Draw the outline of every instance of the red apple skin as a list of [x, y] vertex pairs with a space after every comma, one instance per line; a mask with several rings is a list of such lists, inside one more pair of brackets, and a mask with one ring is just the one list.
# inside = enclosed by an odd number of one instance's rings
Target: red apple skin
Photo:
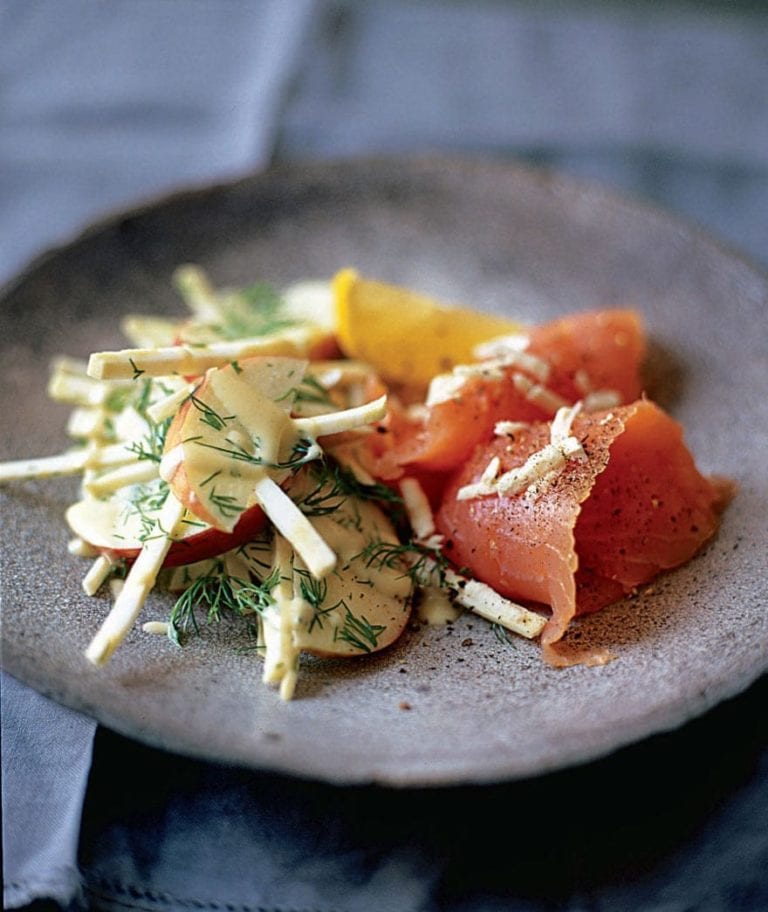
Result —
[[[189, 482], [184, 462], [182, 461], [175, 468], [170, 477], [166, 476], [167, 481], [174, 496], [194, 515], [211, 526], [216, 526], [216, 518], [205, 507], [196, 496]], [[183, 403], [174, 417], [167, 431], [165, 446], [165, 453], [169, 452], [183, 441], [187, 435], [185, 431], [185, 424], [191, 408], [191, 402], [188, 400]], [[205, 380], [197, 391], [197, 396], [203, 396], [206, 389]], [[227, 533], [220, 530], [215, 530], [221, 535], [229, 535], [234, 533]]]
[[[210, 527], [173, 542], [162, 566], [168, 568], [192, 563], [214, 557], [245, 544], [259, 535], [266, 526], [266, 516], [259, 505], [255, 505], [243, 513], [233, 531], [229, 533]], [[92, 542], [86, 542], [99, 551], [114, 560], [121, 559], [131, 564], [141, 552], [141, 546], [119, 548], [102, 546]]]
[[[255, 504], [243, 513], [231, 533], [214, 527], [210, 521], [214, 519], [197, 499], [189, 484], [183, 462], [176, 469], [169, 483], [174, 495], [194, 515], [209, 525], [204, 530], [189, 533], [182, 539], [173, 542], [163, 564], [167, 568], [189, 564], [216, 556], [246, 543], [256, 537], [266, 526], [267, 518], [260, 506]], [[166, 437], [166, 452], [183, 440], [185, 419], [190, 409], [190, 402], [185, 402], [174, 417]], [[93, 542], [88, 542], [99, 551], [113, 558], [133, 562], [141, 551], [140, 545], [122, 548], [106, 547]]]
[[[210, 525], [204, 530], [173, 543], [162, 567], [179, 566], [210, 558], [242, 545], [256, 537], [266, 526], [267, 518], [258, 503], [243, 512], [232, 533], [215, 528], [212, 524], [215, 519], [198, 500], [189, 484], [185, 467], [182, 461], [177, 467], [172, 477], [168, 480], [174, 496], [193, 514]], [[180, 408], [169, 427], [165, 448], [167, 452], [183, 440], [185, 420], [192, 405], [187, 401]], [[132, 562], [141, 550], [133, 548], [124, 552], [112, 550], [112, 553]]]

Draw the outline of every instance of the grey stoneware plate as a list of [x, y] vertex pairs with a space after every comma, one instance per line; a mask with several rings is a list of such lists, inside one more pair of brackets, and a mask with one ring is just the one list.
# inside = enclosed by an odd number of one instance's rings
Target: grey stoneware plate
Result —
[[[671, 729], [745, 688], [768, 668], [766, 439], [768, 278], [688, 224], [599, 188], [499, 161], [433, 158], [338, 162], [270, 171], [230, 184], [186, 191], [109, 219], [33, 263], [2, 295], [2, 458], [53, 454], [65, 447], [66, 408], [46, 400], [47, 362], [58, 352], [83, 357], [93, 350], [123, 346], [117, 319], [128, 312], [183, 313], [170, 279], [179, 262], [198, 261], [221, 285], [326, 278], [347, 264], [367, 275], [416, 288], [451, 302], [537, 321], [578, 310], [618, 305], [637, 308], [644, 315], [652, 342], [647, 374], [648, 390], [685, 425], [688, 442], [703, 471], [731, 476], [740, 486], [717, 537], [690, 564], [661, 578], [651, 590], [592, 616], [577, 626], [583, 642], [611, 646], [619, 658], [604, 667], [555, 670], [544, 665], [535, 642], [501, 643], [487, 623], [466, 615], [451, 627], [411, 629], [386, 652], [359, 661], [305, 661], [295, 701], [286, 703], [260, 682], [260, 663], [225, 623], [179, 649], [136, 628], [104, 669], [90, 668], [82, 653], [108, 607], [106, 597], [86, 598], [80, 589], [86, 563], [68, 554], [63, 511], [77, 490], [77, 480], [28, 482], [3, 489], [3, 665], [14, 677], [124, 734], [171, 751], [333, 782], [414, 786], [511, 780], [586, 761], [661, 730]], [[167, 617], [169, 601], [153, 594], [142, 619]]]

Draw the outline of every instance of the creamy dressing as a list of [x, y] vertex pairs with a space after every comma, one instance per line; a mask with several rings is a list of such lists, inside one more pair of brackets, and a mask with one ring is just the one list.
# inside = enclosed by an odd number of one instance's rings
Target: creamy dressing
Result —
[[[67, 509], [65, 516], [70, 529], [92, 546], [118, 552], [140, 547], [148, 530], [160, 515], [161, 507], [147, 508], [141, 511], [131, 507], [130, 490], [122, 492], [123, 496], [107, 500], [86, 499], [76, 502]], [[198, 534], [209, 526], [187, 511], [174, 536], [175, 541]]]
[[[279, 570], [280, 580], [271, 592], [274, 603], [262, 616], [262, 634], [265, 647], [264, 681], [279, 685], [281, 696], [288, 700], [295, 689], [299, 654], [303, 651], [329, 656], [360, 655], [383, 648], [399, 636], [408, 619], [411, 582], [402, 566], [390, 567], [367, 562], [361, 554], [370, 541], [398, 544], [395, 533], [383, 512], [370, 502], [348, 496], [333, 513], [311, 518], [311, 525], [337, 556], [336, 568], [321, 580], [315, 580], [306, 564], [282, 535], [276, 534], [273, 546], [273, 566]], [[306, 480], [299, 480], [291, 493], [298, 498], [305, 489]]]
[[[220, 370], [210, 372], [210, 388], [223, 408], [222, 414], [228, 423], [230, 415], [234, 424], [230, 431], [240, 438], [239, 446], [257, 453], [264, 462], [273, 464], [278, 461], [282, 439], [291, 426], [289, 417], [285, 409], [273, 402], [258, 386], [240, 379], [233, 370]], [[284, 393], [288, 394], [301, 377], [297, 377]]]
[[421, 589], [416, 610], [419, 621], [430, 626], [443, 626], [457, 620], [463, 612], [462, 607], [454, 603], [448, 592], [437, 587], [429, 586]]
[[[177, 435], [180, 440], [184, 482], [205, 511], [205, 518], [224, 531], [231, 532], [244, 511], [257, 501], [256, 484], [271, 475], [280, 479], [283, 474], [272, 469], [283, 457], [283, 442], [291, 439], [291, 421], [288, 413], [290, 393], [301, 378], [307, 362], [295, 359], [263, 359], [240, 367], [211, 371], [188, 408]], [[164, 475], [174, 486], [183, 484], [175, 472], [163, 468]], [[270, 392], [268, 397], [258, 384], [262, 384]]]

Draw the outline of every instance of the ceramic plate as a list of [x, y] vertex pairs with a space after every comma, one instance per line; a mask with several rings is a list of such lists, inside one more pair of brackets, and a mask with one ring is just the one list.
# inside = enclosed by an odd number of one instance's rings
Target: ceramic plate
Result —
[[[370, 276], [420, 289], [450, 301], [536, 321], [577, 310], [617, 305], [640, 309], [651, 333], [648, 388], [685, 426], [689, 443], [703, 471], [732, 476], [741, 487], [716, 539], [691, 564], [662, 578], [646, 593], [605, 610], [579, 624], [582, 641], [611, 646], [619, 658], [605, 667], [553, 670], [542, 663], [536, 643], [501, 643], [486, 623], [467, 615], [452, 627], [410, 630], [393, 649], [358, 662], [306, 661], [295, 701], [286, 704], [260, 683], [260, 663], [224, 624], [181, 650], [136, 629], [102, 671], [88, 667], [82, 652], [107, 609], [106, 599], [84, 597], [80, 584], [85, 564], [67, 553], [63, 511], [77, 489], [76, 480], [27, 483], [3, 489], [4, 667], [23, 682], [129, 736], [177, 752], [334, 782], [415, 785], [501, 781], [571, 765], [681, 723], [747, 686], [768, 668], [766, 438], [766, 277], [688, 225], [595, 187], [500, 162], [430, 159], [349, 162], [270, 171], [233, 184], [185, 192], [98, 224], [69, 245], [43, 256], [2, 293], [2, 417], [4, 458], [52, 454], [64, 447], [67, 409], [46, 400], [46, 363], [59, 352], [75, 355], [122, 345], [117, 319], [126, 312], [184, 312], [171, 285], [171, 273], [179, 262], [199, 261], [220, 284], [326, 278], [347, 264]], [[145, 609], [145, 618], [165, 617], [169, 603], [156, 594]]]

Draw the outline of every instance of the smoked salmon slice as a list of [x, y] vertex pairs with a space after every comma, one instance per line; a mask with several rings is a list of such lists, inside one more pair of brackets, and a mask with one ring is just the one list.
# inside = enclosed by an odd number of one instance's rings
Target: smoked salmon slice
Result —
[[379, 478], [396, 478], [408, 471], [444, 472], [454, 469], [467, 459], [477, 443], [490, 435], [496, 422], [502, 419], [530, 422], [550, 419], [559, 404], [571, 404], [592, 394], [610, 393], [615, 404], [630, 402], [638, 398], [642, 391], [640, 370], [646, 349], [644, 328], [639, 315], [631, 310], [606, 310], [579, 313], [530, 328], [524, 352], [546, 368], [545, 377], [523, 364], [513, 364], [484, 376], [478, 373], [468, 376], [458, 392], [444, 401], [426, 407], [416, 420], [394, 405], [380, 433], [370, 439], [369, 466]]
[[[687, 562], [715, 532], [728, 494], [722, 484], [702, 476], [685, 444], [681, 426], [656, 405], [644, 399], [606, 411], [575, 415], [571, 432], [584, 450], [578, 457], [568, 458], [561, 470], [534, 487], [510, 496], [495, 493], [460, 499], [460, 489], [479, 480], [495, 456], [501, 473], [521, 466], [550, 443], [551, 425], [542, 421], [478, 446], [465, 467], [458, 471], [447, 486], [436, 518], [439, 531], [446, 536], [445, 553], [455, 565], [465, 567], [477, 578], [508, 597], [549, 607], [552, 615], [541, 636], [546, 658], [552, 664], [571, 664], [574, 660], [557, 651], [557, 645], [575, 615], [600, 609], [654, 578], [659, 573]], [[581, 656], [576, 661], [603, 661], [604, 656]]]

